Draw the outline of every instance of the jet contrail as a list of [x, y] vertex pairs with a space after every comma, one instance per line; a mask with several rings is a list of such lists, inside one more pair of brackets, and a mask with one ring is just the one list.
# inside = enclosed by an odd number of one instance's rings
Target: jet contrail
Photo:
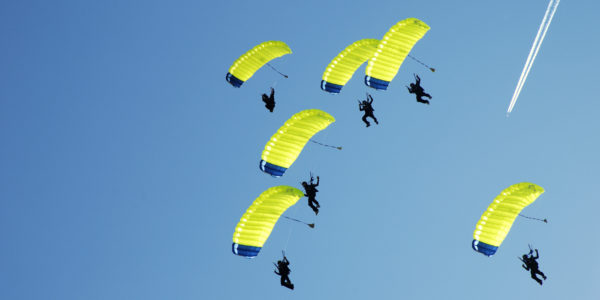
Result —
[[531, 48], [516, 88], [512, 97], [509, 107], [507, 111], [507, 117], [509, 113], [510, 114], [514, 106], [523, 86], [538, 52], [552, 20], [560, 1], [561, 0], [550, 0], [548, 6], [533, 43], [532, 48]]

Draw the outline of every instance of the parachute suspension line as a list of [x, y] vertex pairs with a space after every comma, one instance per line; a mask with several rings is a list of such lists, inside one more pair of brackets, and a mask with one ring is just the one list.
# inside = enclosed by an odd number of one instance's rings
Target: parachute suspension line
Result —
[[290, 226], [290, 229], [289, 229], [287, 238], [282, 251], [285, 252], [286, 249], [287, 251], [287, 246], [293, 230], [293, 226]]
[[341, 150], [342, 150], [342, 146], [335, 146], [326, 144], [316, 141], [312, 139], [308, 140], [316, 144], [318, 144], [322, 146], [336, 149]]
[[422, 65], [426, 67], [432, 71], [430, 72], [435, 72], [435, 68], [433, 68], [422, 62], [421, 61], [414, 57], [409, 54], [408, 57], [409, 57], [417, 62]]
[[315, 226], [315, 224], [314, 223], [310, 223], [310, 224], [300, 220], [286, 216], [283, 216], [284, 218], [294, 221], [301, 223], [302, 223], [309, 226], [310, 228], [314, 228]]
[[266, 65], [267, 65], [276, 72], [280, 74], [282, 76], [286, 78], [288, 78], [288, 76], [282, 73], [275, 68], [271, 65], [269, 64], [271, 63], [266, 63]]
[[547, 219], [543, 218], [545, 219], [536, 218], [527, 216], [520, 214], [519, 215], [519, 216], [529, 219], [530, 219], [543, 222], [546, 223], [548, 223]]

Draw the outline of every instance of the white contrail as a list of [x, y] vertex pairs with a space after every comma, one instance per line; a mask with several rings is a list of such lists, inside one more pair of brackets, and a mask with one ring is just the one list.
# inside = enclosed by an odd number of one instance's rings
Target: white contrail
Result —
[[560, 0], [550, 0], [548, 6], [533, 43], [532, 48], [531, 48], [516, 88], [512, 97], [509, 107], [507, 111], [507, 115], [511, 112], [514, 106], [523, 86], [538, 52], [552, 20], [558, 6]]
[[524, 78], [526, 77], [527, 70], [530, 68], [533, 55], [535, 53], [535, 49], [539, 47], [539, 42], [544, 28], [546, 24], [553, 0], [550, 0], [546, 11], [537, 33], [536, 35], [523, 69], [512, 97], [509, 107], [507, 111], [507, 114], [511, 112], [513, 108], [522, 86], [524, 82]]

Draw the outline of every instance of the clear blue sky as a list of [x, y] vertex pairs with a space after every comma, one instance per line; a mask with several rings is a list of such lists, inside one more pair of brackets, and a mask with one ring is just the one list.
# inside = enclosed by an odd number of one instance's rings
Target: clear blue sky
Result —
[[[488, 299], [598, 299], [600, 275], [598, 210], [600, 106], [598, 1], [562, 1], [511, 117], [504, 115], [548, 1], [422, 1], [333, 1], [143, 1], [3, 1], [0, 6], [0, 299], [465, 299], [482, 296]], [[432, 27], [411, 53], [437, 69], [436, 74], [407, 59], [387, 91], [378, 92], [364, 87], [362, 66], [337, 97], [319, 90], [322, 72], [331, 59], [349, 43], [362, 38], [380, 38], [394, 23], [409, 17], [420, 18]], [[312, 171], [321, 177], [318, 198], [323, 208], [316, 218], [303, 198], [285, 214], [317, 224], [315, 229], [281, 219], [258, 257], [250, 261], [230, 253], [234, 226], [251, 202], [266, 188], [283, 184], [299, 187]], [[309, 144], [282, 178], [271, 178], [257, 168], [263, 146], [275, 130], [296, 111], [319, 107], [338, 120], [314, 139], [343, 147], [342, 152]], [[525, 180], [541, 185], [547, 191], [523, 213], [549, 219], [548, 225], [519, 218], [495, 256], [488, 258], [471, 250], [472, 230], [485, 208], [502, 189]], [[251, 47], [266, 40], [283, 40], [294, 52], [272, 63], [290, 77], [286, 80], [267, 68], [260, 69], [241, 89], [232, 88], [224, 79], [231, 62]], [[527, 251], [528, 242], [540, 249], [540, 267], [550, 277], [541, 288], [520, 267], [517, 256]], [[284, 248], [291, 262], [294, 292], [280, 286], [272, 265]], [[371, 91], [380, 125], [365, 128], [355, 102]], [[420, 73], [425, 90], [434, 96], [430, 107], [415, 102], [403, 87], [412, 80], [412, 73]], [[268, 113], [259, 95], [276, 85], [276, 112]]]

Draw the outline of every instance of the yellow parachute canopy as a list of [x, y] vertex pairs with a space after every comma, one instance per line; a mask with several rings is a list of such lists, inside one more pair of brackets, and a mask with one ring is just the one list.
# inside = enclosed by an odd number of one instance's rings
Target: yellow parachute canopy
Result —
[[331, 93], [339, 93], [344, 85], [348, 82], [355, 72], [357, 68], [367, 60], [371, 58], [375, 52], [380, 41], [376, 39], [363, 39], [355, 42], [348, 46], [331, 61], [324, 72], [321, 83], [321, 89]]
[[319, 109], [307, 109], [299, 112], [295, 114], [280, 127], [267, 143], [264, 148], [259, 166], [261, 170], [275, 177], [281, 177], [297, 158], [307, 142], [311, 139], [314, 134], [328, 127], [331, 123], [335, 122], [335, 118], [329, 114]]
[[472, 246], [474, 250], [488, 256], [493, 255], [503, 241], [510, 230], [514, 221], [523, 208], [534, 202], [544, 191], [544, 188], [532, 183], [524, 182], [509, 186], [498, 195], [483, 214], [477, 223], [476, 228], [473, 234], [473, 241]]
[[253, 76], [256, 71], [273, 59], [292, 53], [292, 52], [288, 45], [281, 41], [266, 41], [254, 47], [235, 60], [226, 76], [226, 80], [235, 87], [239, 87], [246, 81]]
[[296, 203], [300, 198], [304, 196], [303, 192], [296, 188], [288, 186], [276, 186], [268, 189], [261, 194], [244, 213], [236, 227], [233, 236], [233, 241], [232, 250], [234, 254], [250, 258], [256, 257], [260, 250], [269, 236], [279, 218], [288, 208]]
[[430, 28], [427, 24], [422, 21], [415, 18], [409, 18], [399, 22], [390, 28], [378, 45], [373, 57], [369, 61], [366, 70], [365, 83], [366, 85], [379, 90], [386, 90], [389, 83], [396, 75], [401, 65], [413, 47], [425, 34]]

